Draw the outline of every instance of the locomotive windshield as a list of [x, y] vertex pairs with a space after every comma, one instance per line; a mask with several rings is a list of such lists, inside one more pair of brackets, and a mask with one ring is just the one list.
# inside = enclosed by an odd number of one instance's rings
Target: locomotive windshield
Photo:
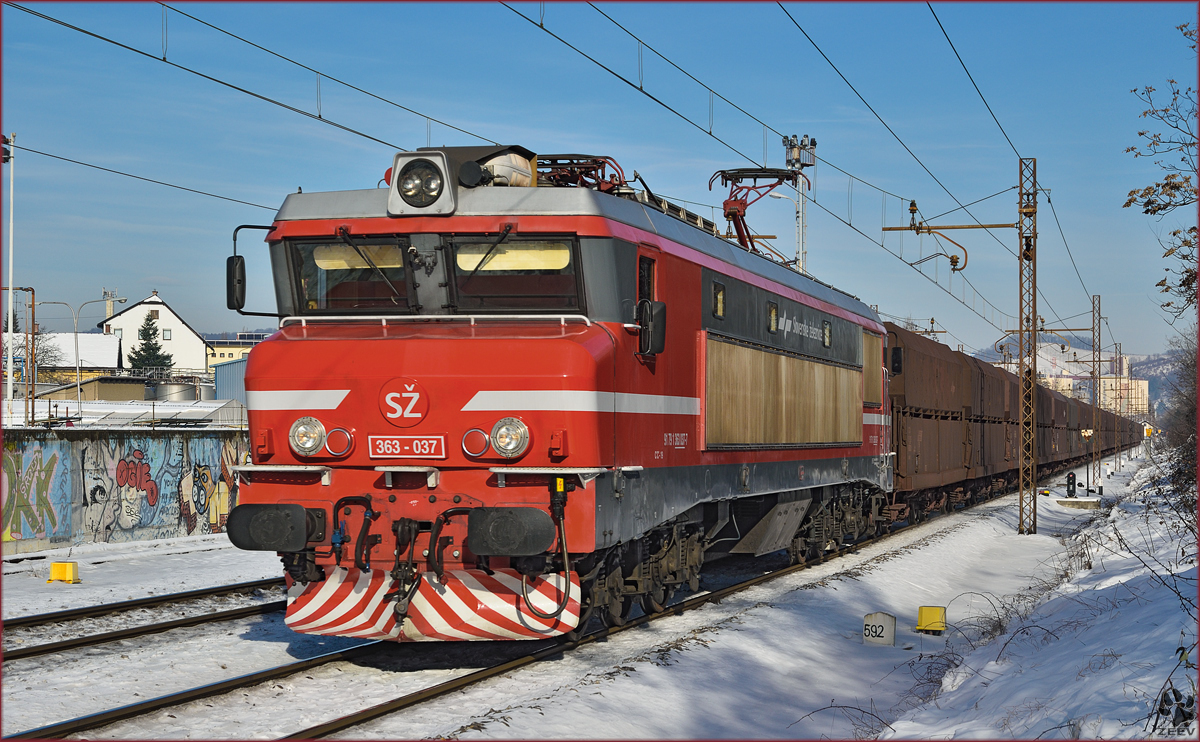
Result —
[[300, 314], [396, 314], [578, 312], [583, 311], [575, 239], [566, 237], [509, 238], [507, 233], [488, 235], [409, 235], [384, 238], [349, 237], [339, 240], [291, 242], [287, 249]]
[[581, 308], [575, 258], [572, 241], [564, 239], [539, 240], [519, 239], [502, 239], [503, 234], [492, 238], [457, 238], [452, 242], [455, 300], [459, 312], [486, 311], [539, 311], [556, 310], [578, 312]]
[[347, 242], [294, 244], [291, 249], [302, 307], [305, 312], [334, 313], [368, 310], [385, 311], [409, 311], [405, 278], [404, 245], [395, 241], [383, 244], [357, 241], [353, 244]]

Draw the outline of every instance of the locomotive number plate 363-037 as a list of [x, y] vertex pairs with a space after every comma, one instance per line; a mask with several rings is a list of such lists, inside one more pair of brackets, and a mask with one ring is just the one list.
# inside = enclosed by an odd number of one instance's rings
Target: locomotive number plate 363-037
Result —
[[442, 459], [446, 458], [445, 436], [369, 436], [369, 458], [431, 458]]

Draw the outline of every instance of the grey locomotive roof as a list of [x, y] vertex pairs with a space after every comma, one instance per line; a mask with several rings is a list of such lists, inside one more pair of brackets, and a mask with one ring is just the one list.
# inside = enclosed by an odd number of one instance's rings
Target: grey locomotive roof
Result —
[[[777, 282], [876, 322], [882, 322], [877, 314], [858, 299], [828, 285], [804, 276], [640, 202], [583, 188], [519, 187], [459, 188], [455, 216], [470, 216], [503, 214], [522, 215], [600, 216], [654, 233], [693, 248], [752, 273]], [[354, 218], [387, 218], [388, 188], [312, 193], [295, 193], [288, 195], [276, 216], [277, 221]]]

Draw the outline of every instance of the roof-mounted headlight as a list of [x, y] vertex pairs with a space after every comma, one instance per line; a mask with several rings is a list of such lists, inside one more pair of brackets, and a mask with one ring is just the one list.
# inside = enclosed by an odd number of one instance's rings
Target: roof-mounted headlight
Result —
[[418, 159], [411, 161], [404, 166], [397, 180], [396, 187], [404, 201], [412, 206], [422, 208], [434, 203], [442, 191], [444, 179], [440, 170], [431, 162], [425, 159]]
[[326, 431], [321, 422], [314, 418], [305, 416], [295, 421], [291, 427], [289, 434], [289, 441], [292, 448], [296, 453], [302, 456], [310, 456], [320, 451], [326, 443]]
[[424, 150], [417, 152], [400, 152], [394, 157], [387, 207], [388, 215], [392, 217], [419, 216], [448, 216], [454, 213], [457, 206], [458, 190], [455, 176], [451, 174], [449, 160], [444, 152], [435, 150]]

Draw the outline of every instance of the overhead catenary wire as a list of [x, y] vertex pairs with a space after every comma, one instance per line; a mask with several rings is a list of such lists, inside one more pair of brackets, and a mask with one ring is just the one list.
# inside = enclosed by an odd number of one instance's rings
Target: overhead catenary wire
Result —
[[[8, 1], [7, 5], [14, 8], [64, 27], [106, 42], [124, 49], [157, 61], [161, 61], [166, 64], [181, 70], [208, 80], [223, 86], [277, 106], [327, 124], [347, 132], [353, 134], [398, 150], [408, 151], [398, 145], [370, 135], [358, 130], [323, 117], [320, 113], [314, 114], [284, 103], [265, 95], [263, 95], [231, 83], [198, 71], [194, 69], [164, 59], [160, 59], [149, 53], [140, 50], [99, 34], [81, 28], [44, 14]], [[197, 21], [236, 38], [263, 50], [285, 59], [288, 61], [313, 71], [321, 77], [322, 73], [285, 57], [262, 47], [251, 42], [247, 41], [214, 26], [173, 8], [169, 8], [173, 11], [192, 18]], [[611, 70], [604, 65], [576, 48], [556, 35], [547, 30], [547, 32], [563, 43], [611, 73], [620, 79], [633, 86], [632, 82]], [[697, 124], [652, 95], [645, 93], [649, 97], [678, 116], [702, 131], [704, 131], [703, 127]], [[408, 111], [412, 110], [378, 96], [339, 80], [335, 81], [362, 92], [390, 103]], [[754, 159], [741, 152], [719, 138], [710, 134], [715, 139], [750, 162], [756, 162]], [[832, 167], [844, 173], [849, 177], [860, 181], [889, 195], [895, 196], [897, 194], [891, 194], [859, 178], [848, 173], [840, 168], [831, 164]], [[465, 130], [446, 124], [449, 126], [469, 135], [478, 137], [487, 141], [494, 141], [483, 137], [481, 137]], [[523, 15], [506, 4], [504, 5], [519, 15]], [[258, 204], [249, 204], [263, 208], [273, 208], [263, 206]], [[842, 221], [850, 227], [849, 223], [839, 217], [839, 221]], [[216, 195], [214, 194], [204, 194], [207, 195]], [[163, 184], [169, 186], [172, 184]], [[823, 210], [828, 212], [827, 208]], [[995, 306], [987, 302], [991, 306]], [[144, 179], [149, 181], [151, 179]]]
[[971, 82], [982, 101], [1003, 135], [1015, 154], [1020, 158], [1021, 156], [1017, 149], [1009, 137], [982, 93], [966, 66], [936, 13], [929, 2], [927, 0], [927, 4], [934, 18], [967, 76]]
[[[946, 326], [939, 322], [935, 318], [931, 318], [934, 324], [947, 334], [954, 338], [963, 348], [963, 352], [973, 355], [981, 350], [969, 345], [955, 335]], [[876, 310], [879, 315], [906, 323], [916, 324], [912, 316], [903, 317]], [[918, 328], [917, 332], [922, 331]]]
[[186, 187], [137, 175], [37, 150], [25, 146], [9, 145], [14, 149], [18, 149], [22, 151], [118, 175], [167, 187], [205, 196], [277, 212], [278, 207], [273, 207]]
[[[1015, 190], [1019, 187], [1014, 185], [990, 195], [965, 204], [965, 206], [971, 206], [1004, 194], [1012, 190]], [[932, 221], [948, 215], [965, 207], [956, 207], [956, 208], [928, 218], [925, 221]]]
[[[844, 224], [871, 242], [912, 267], [908, 262], [881, 242], [877, 242], [861, 230], [835, 214], [823, 205], [816, 201], [811, 202], [823, 211]], [[1002, 327], [955, 295], [937, 281], [915, 267], [916, 272], [954, 298], [971, 312], [978, 316], [994, 328], [1003, 331]], [[994, 310], [998, 314], [1008, 317], [1012, 316], [1002, 311], [980, 294], [976, 288], [967, 281], [983, 303]]]
[[1071, 263], [1088, 300], [1090, 302], [1092, 294], [1088, 289], [1082, 277], [1071, 252], [1064, 232], [1049, 194], [1050, 193], [1046, 193], [1047, 201], [1051, 208], [1051, 211], [1059, 231]]
[[[816, 50], [826, 61], [859, 99], [924, 171], [946, 192], [955, 203], [978, 223], [983, 224], [970, 213], [962, 203], [932, 172], [864, 98], [839, 69], [820, 48], [781, 3], [777, 1], [777, 4]], [[998, 242], [1015, 257], [1016, 253], [997, 238]]]
[[[927, 6], [971, 83], [1006, 140], [1016, 155], [1020, 158], [1019, 152], [1007, 134], [987, 100], [978, 86], [946, 30], [928, 0]], [[1078, 268], [1059, 220], [1048, 190], [1045, 191], [1047, 202], [1050, 207], [1068, 256], [1082, 287], [1085, 292], [1086, 299], [1090, 302], [1092, 294], [1087, 288]], [[1061, 318], [1059, 322], [1066, 322]]]
[[[706, 90], [710, 95], [710, 99], [715, 96], [777, 136], [785, 136], [780, 131], [724, 96], [677, 64], [602, 10], [592, 3], [588, 2], [590, 6], [639, 44], [639, 49], [643, 47], [649, 50], [665, 62]], [[814, 154], [814, 158], [818, 161], [853, 179], [889, 196], [903, 198], [848, 172], [834, 164]], [[711, 134], [711, 104], [710, 107], [710, 125], [707, 133]]]
[[321, 78], [337, 83], [374, 99], [464, 134], [498, 146], [500, 143], [487, 137], [462, 128], [442, 120], [417, 111], [402, 104], [359, 87], [353, 84], [313, 68], [287, 56], [267, 48], [245, 38], [165, 3], [160, 3], [162, 7], [186, 17], [207, 27], [266, 53], [316, 74], [318, 78], [318, 91]]
[[187, 67], [124, 44], [113, 39], [66, 22], [12, 2], [4, 2], [5, 5], [88, 36], [210, 81], [236, 91], [349, 133], [401, 151], [409, 151], [397, 145], [321, 116], [287, 104], [283, 102]]
[[[982, 222], [969, 211], [958, 199], [928, 168], [865, 99], [839, 69], [820, 48], [782, 4], [777, 0], [777, 4], [797, 28], [851, 90], [889, 132], [925, 171], [977, 225], [982, 226]], [[989, 235], [1012, 256], [1016, 257], [1017, 253], [990, 230], [985, 228], [985, 232]], [[1051, 314], [1062, 323], [1059, 315], [1039, 287], [1038, 294]]]
[[531, 24], [540, 28], [549, 35], [578, 54], [647, 97], [664, 108], [735, 153], [753, 164], [757, 164], [756, 160], [715, 135], [703, 127], [650, 93], [638, 84], [630, 80], [559, 36], [541, 24], [535, 21], [501, 0], [500, 4]]
[[[755, 159], [737, 149], [698, 123], [690, 119], [648, 92], [641, 86], [626, 78], [549, 30], [542, 24], [528, 17], [501, 0], [500, 4], [530, 23], [540, 28], [552, 37], [578, 54], [639, 92], [729, 149], [753, 164], [758, 164]], [[809, 200], [853, 230], [864, 236], [874, 244], [881, 247], [932, 282], [957, 301], [965, 306], [997, 329], [1002, 329], [941, 284], [910, 264], [897, 254], [884, 246], [881, 242], [877, 242], [847, 221], [838, 217], [815, 200], [810, 198]], [[638, 37], [617, 24], [623, 30], [644, 46], [667, 61], [713, 94], [719, 95], [709, 87], [700, 81], [666, 58]], [[863, 183], [889, 196], [897, 198], [904, 198], [893, 193], [884, 190], [835, 166], [831, 165], [835, 169], [853, 179]], [[1000, 310], [983, 296], [974, 286], [967, 281], [975, 295], [998, 314], [1008, 317], [1012, 316]], [[772, 127], [764, 123], [763, 127], [778, 134], [780, 133]], [[748, 115], [756, 121], [762, 123], [758, 118]], [[729, 101], [724, 96], [719, 96], [724, 100]], [[828, 164], [823, 159], [819, 161]]]

